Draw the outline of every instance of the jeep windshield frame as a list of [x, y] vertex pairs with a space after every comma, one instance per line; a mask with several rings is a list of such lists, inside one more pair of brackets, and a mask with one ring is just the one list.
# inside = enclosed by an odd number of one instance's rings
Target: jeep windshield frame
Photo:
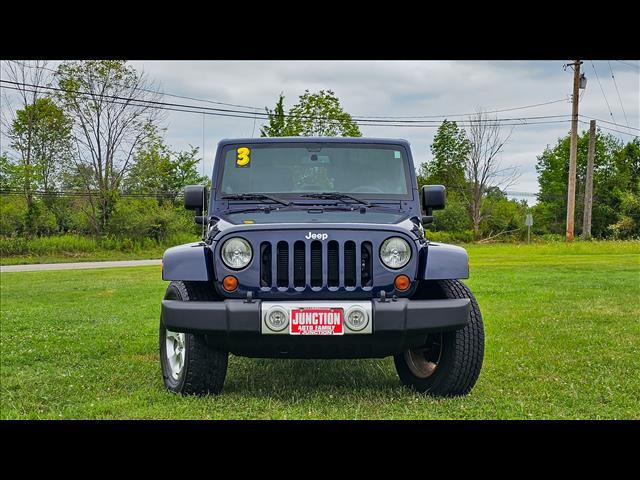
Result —
[[[234, 195], [258, 196], [262, 194], [275, 196], [280, 199], [298, 204], [312, 205], [320, 202], [326, 205], [329, 198], [313, 198], [323, 194], [346, 194], [354, 198], [345, 197], [342, 202], [336, 199], [336, 203], [352, 203], [357, 206], [359, 201], [394, 202], [414, 200], [413, 163], [408, 146], [402, 143], [378, 141], [368, 142], [346, 139], [326, 141], [315, 139], [304, 140], [264, 139], [244, 139], [240, 141], [221, 143], [217, 156], [212, 181], [216, 193], [210, 197], [212, 202], [226, 201]], [[283, 188], [280, 180], [299, 181], [299, 173], [293, 172], [289, 175], [281, 170], [297, 168], [302, 173], [321, 171], [318, 175], [325, 184], [314, 188]], [[271, 165], [263, 163], [258, 173], [251, 172], [252, 182], [258, 186], [242, 188], [242, 167], [251, 168], [251, 162], [262, 160], [278, 166], [280, 171], [269, 172]], [[343, 186], [351, 181], [351, 187], [367, 189], [370, 179], [376, 179], [376, 184], [367, 192], [344, 191]], [[238, 149], [247, 148], [250, 156], [249, 164], [242, 165], [243, 161], [238, 160]], [[344, 166], [350, 161], [356, 163], [349, 173], [353, 177], [345, 179], [344, 175], [336, 182], [336, 178], [345, 171]], [[278, 164], [276, 149], [285, 150], [285, 168]], [[273, 187], [266, 183], [265, 171], [277, 179]], [[368, 151], [372, 152], [373, 168], [365, 169], [369, 160]], [[258, 200], [230, 200], [245, 203], [264, 203]], [[387, 161], [394, 171], [381, 170]], [[254, 155], [267, 149], [270, 155]], [[342, 183], [335, 188], [326, 188], [334, 183]], [[225, 172], [230, 169], [233, 175], [225, 177]], [[280, 172], [290, 177], [284, 180]], [[258, 180], [265, 181], [258, 184]]]

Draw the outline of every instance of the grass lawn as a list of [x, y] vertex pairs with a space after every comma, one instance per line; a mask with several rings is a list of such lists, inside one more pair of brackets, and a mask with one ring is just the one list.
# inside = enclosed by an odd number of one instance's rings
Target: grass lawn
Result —
[[77, 271], [6, 273], [1, 277], [0, 384], [0, 418], [47, 418], [362, 419], [489, 419], [640, 418], [640, 242], [596, 242], [590, 243], [520, 246], [508, 245], [470, 246], [471, 276], [468, 282], [479, 300], [486, 326], [486, 354], [480, 378], [470, 396], [452, 399], [431, 399], [401, 387], [391, 359], [316, 361], [231, 358], [224, 393], [219, 397], [183, 398], [164, 391], [156, 349], [160, 301], [167, 284], [160, 279], [160, 266]]

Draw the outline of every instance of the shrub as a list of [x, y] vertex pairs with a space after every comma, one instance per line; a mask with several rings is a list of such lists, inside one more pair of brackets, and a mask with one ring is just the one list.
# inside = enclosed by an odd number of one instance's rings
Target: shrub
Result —
[[19, 234], [25, 231], [25, 221], [27, 209], [26, 199], [22, 197], [12, 196], [0, 196], [0, 235], [4, 235], [6, 236]]
[[470, 228], [469, 214], [465, 205], [457, 198], [453, 195], [450, 195], [447, 199], [445, 209], [434, 211], [433, 216], [434, 216], [433, 229], [436, 231], [459, 232]]
[[636, 225], [635, 221], [631, 218], [626, 216], [622, 216], [622, 218], [617, 222], [608, 226], [608, 230], [612, 233], [612, 237], [617, 240], [629, 239], [633, 238], [636, 230]]
[[134, 239], [150, 238], [158, 242], [166, 240], [169, 236], [188, 229], [187, 221], [184, 215], [181, 215], [171, 203], [158, 204], [157, 200], [150, 198], [124, 198], [117, 203], [109, 222], [108, 229], [109, 233], [115, 236]]
[[32, 227], [32, 233], [38, 235], [50, 235], [58, 232], [58, 226], [56, 216], [41, 200], [38, 200], [33, 203], [31, 212], [27, 216], [27, 221]]
[[[488, 198], [484, 207], [484, 218], [481, 224], [481, 236], [486, 237], [498, 234], [501, 232], [511, 232], [506, 236], [514, 236], [520, 239], [522, 231], [527, 232], [524, 223], [527, 212], [527, 207], [521, 203], [504, 198]], [[522, 230], [519, 232], [512, 232], [515, 230]]]
[[47, 199], [48, 207], [55, 216], [58, 227], [58, 231], [62, 233], [91, 234], [93, 231], [89, 218], [85, 211], [90, 208], [88, 200], [82, 197], [52, 197]]
[[0, 201], [0, 235], [18, 235], [22, 234], [31, 235], [47, 235], [59, 232], [55, 215], [53, 213], [42, 200], [34, 199], [31, 210], [28, 209], [26, 198], [19, 196], [1, 196]]

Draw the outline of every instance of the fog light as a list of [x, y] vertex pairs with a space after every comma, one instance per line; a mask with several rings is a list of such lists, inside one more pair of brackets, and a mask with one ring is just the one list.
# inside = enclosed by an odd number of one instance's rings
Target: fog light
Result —
[[395, 288], [400, 291], [404, 291], [408, 289], [410, 286], [410, 282], [411, 284], [409, 277], [405, 275], [398, 275], [395, 279], [394, 284]]
[[353, 307], [348, 310], [345, 321], [350, 330], [359, 331], [365, 328], [368, 324], [369, 320], [368, 315], [366, 311], [360, 307]]
[[228, 292], [232, 292], [236, 290], [238, 285], [238, 281], [236, 277], [230, 275], [223, 278], [223, 286], [224, 290]]
[[274, 307], [269, 310], [266, 316], [266, 324], [269, 329], [276, 332], [284, 330], [288, 325], [289, 321], [288, 317], [288, 313], [282, 308], [278, 307]]

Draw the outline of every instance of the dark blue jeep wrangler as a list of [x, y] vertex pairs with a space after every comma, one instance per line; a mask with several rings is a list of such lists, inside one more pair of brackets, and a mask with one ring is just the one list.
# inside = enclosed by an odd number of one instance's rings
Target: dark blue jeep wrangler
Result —
[[163, 258], [163, 279], [171, 281], [161, 306], [160, 351], [164, 383], [170, 391], [188, 394], [220, 393], [226, 376], [228, 354], [252, 357], [305, 358], [369, 358], [393, 356], [400, 380], [416, 390], [439, 396], [468, 394], [478, 378], [483, 358], [484, 340], [482, 318], [473, 294], [459, 279], [468, 278], [468, 257], [465, 249], [426, 240], [423, 226], [432, 221], [432, 210], [445, 207], [445, 187], [437, 185], [426, 186], [419, 192], [409, 144], [404, 140], [361, 138], [297, 137], [230, 139], [219, 142], [212, 177], [211, 195], [203, 185], [185, 188], [184, 206], [195, 211], [195, 221], [203, 226], [203, 241], [167, 249]]

